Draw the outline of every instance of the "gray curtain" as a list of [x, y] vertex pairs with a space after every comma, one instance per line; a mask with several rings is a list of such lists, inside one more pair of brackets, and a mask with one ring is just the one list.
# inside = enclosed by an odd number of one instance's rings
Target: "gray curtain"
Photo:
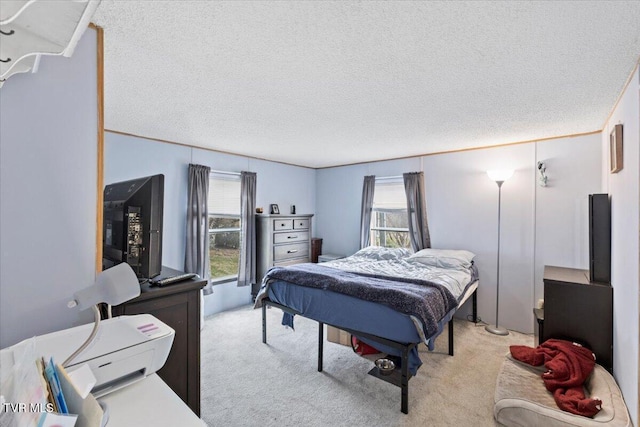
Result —
[[202, 278], [207, 280], [207, 284], [203, 290], [205, 295], [213, 292], [211, 285], [208, 280], [210, 275], [208, 223], [208, 196], [210, 168], [206, 166], [190, 164], [188, 172], [188, 189], [185, 260], [184, 271], [190, 273], [196, 273]]
[[375, 175], [364, 176], [361, 207], [361, 219], [360, 242], [360, 249], [364, 248], [370, 245], [370, 227], [375, 187]]
[[409, 219], [409, 234], [412, 247], [415, 252], [427, 248], [431, 247], [430, 237], [427, 220], [423, 172], [412, 172], [403, 174], [405, 190], [407, 198], [407, 207]]
[[241, 222], [242, 230], [240, 239], [241, 243], [238, 277], [237, 286], [247, 286], [256, 282], [256, 225], [254, 216], [256, 201], [256, 173], [243, 171], [241, 174]]

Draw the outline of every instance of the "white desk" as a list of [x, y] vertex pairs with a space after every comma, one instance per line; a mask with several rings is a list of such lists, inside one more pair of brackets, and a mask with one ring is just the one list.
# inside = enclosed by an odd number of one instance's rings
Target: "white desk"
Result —
[[[181, 399], [175, 392], [154, 373], [139, 381], [112, 392], [98, 399], [106, 404], [109, 415], [108, 427], [170, 426], [189, 427], [201, 427], [206, 425]], [[56, 361], [65, 360], [73, 349], [78, 347], [86, 337], [88, 329], [93, 325], [89, 324], [36, 337], [0, 351], [0, 379], [4, 380], [14, 365], [14, 355], [36, 359], [36, 355], [44, 355], [47, 359], [53, 355]], [[86, 363], [91, 364], [104, 355], [111, 354], [117, 351], [120, 357], [125, 357], [127, 350], [134, 363], [139, 363], [139, 357], [133, 350], [146, 353], [168, 351], [173, 337], [173, 330], [162, 323], [166, 329], [172, 331], [167, 348], [165, 342], [160, 342], [165, 348], [159, 345], [151, 348], [115, 342], [122, 339], [121, 328], [115, 328], [125, 321], [131, 323], [135, 328], [135, 322], [152, 323], [159, 326], [162, 322], [147, 315], [122, 318], [114, 318], [103, 321], [98, 337], [83, 355], [84, 357], [92, 351], [97, 354]], [[74, 408], [79, 411], [88, 411], [78, 393]], [[146, 368], [151, 372], [161, 367], [164, 359], [156, 363], [148, 362]], [[27, 356], [23, 354], [23, 348], [32, 352]], [[143, 332], [134, 330], [135, 339]], [[90, 400], [88, 406], [95, 406], [95, 402]], [[32, 369], [36, 373], [36, 366], [33, 362]], [[153, 342], [146, 338], [143, 343]], [[115, 325], [106, 329], [104, 325]]]
[[120, 390], [111, 393], [97, 400], [108, 404], [109, 418], [107, 427], [161, 426], [200, 427], [207, 425], [193, 413], [190, 409], [155, 373], [138, 382], [130, 385]]

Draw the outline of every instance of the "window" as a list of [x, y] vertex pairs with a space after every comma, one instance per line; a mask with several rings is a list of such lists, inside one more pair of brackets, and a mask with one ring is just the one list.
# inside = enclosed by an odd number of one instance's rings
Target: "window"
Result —
[[241, 190], [240, 174], [213, 172], [210, 175], [208, 198], [208, 214], [210, 271], [212, 283], [231, 281], [237, 279], [240, 253], [241, 218], [240, 216], [241, 204], [240, 200]]
[[401, 247], [410, 248], [410, 243], [408, 225], [408, 216], [406, 196], [402, 177], [395, 177], [393, 178], [386, 178], [376, 179], [371, 221], [371, 245], [387, 247]]

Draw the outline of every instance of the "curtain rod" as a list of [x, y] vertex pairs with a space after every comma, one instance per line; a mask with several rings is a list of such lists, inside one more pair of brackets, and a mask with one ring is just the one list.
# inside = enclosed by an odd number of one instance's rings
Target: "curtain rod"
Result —
[[226, 175], [230, 175], [239, 176], [242, 174], [239, 172], [219, 171], [217, 170], [210, 170], [210, 174], [211, 173]]
[[376, 175], [375, 179], [378, 180], [387, 180], [398, 179], [402, 179], [403, 177], [403, 175], [395, 175], [397, 176], [393, 176], [377, 177]]

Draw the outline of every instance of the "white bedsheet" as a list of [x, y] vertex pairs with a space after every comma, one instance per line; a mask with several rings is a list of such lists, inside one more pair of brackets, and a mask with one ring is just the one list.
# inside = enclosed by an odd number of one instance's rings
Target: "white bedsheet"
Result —
[[446, 287], [458, 301], [471, 280], [471, 270], [467, 268], [447, 269], [426, 265], [410, 258], [411, 252], [406, 249], [394, 249], [375, 247], [368, 247], [349, 257], [323, 263], [323, 265], [351, 272], [393, 277], [423, 280], [439, 284]]

